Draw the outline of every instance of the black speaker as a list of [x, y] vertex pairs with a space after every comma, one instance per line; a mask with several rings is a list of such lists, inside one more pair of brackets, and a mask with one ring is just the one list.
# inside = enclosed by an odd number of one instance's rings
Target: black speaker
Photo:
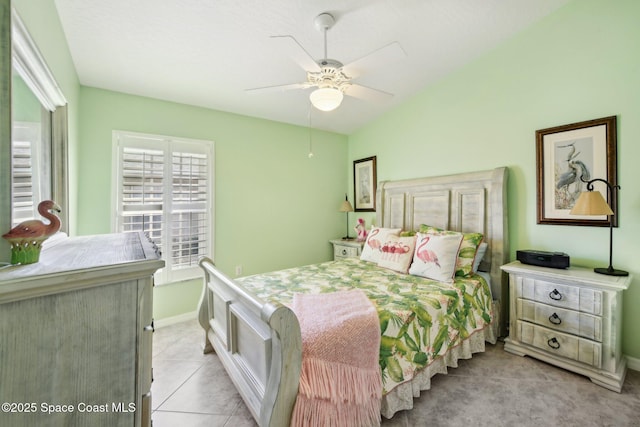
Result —
[[517, 250], [517, 260], [522, 263], [527, 264], [545, 267], [564, 269], [568, 268], [570, 264], [570, 257], [566, 253], [560, 252], [550, 252], [535, 250]]

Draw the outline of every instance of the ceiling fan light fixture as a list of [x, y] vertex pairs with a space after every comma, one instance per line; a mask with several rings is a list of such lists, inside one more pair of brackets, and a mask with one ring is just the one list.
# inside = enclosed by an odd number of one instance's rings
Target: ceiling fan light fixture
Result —
[[339, 107], [344, 97], [342, 91], [336, 88], [330, 87], [323, 87], [315, 90], [311, 93], [309, 98], [313, 106], [319, 110], [328, 112], [333, 110]]

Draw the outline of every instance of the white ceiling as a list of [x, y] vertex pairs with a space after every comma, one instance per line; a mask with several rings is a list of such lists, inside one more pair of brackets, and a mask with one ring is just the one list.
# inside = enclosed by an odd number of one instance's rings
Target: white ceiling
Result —
[[284, 51], [273, 35], [292, 35], [316, 60], [324, 57], [323, 36], [313, 25], [314, 17], [323, 12], [331, 12], [337, 21], [328, 34], [328, 57], [347, 64], [393, 42], [399, 42], [407, 57], [392, 63], [382, 63], [356, 79], [356, 83], [395, 94], [389, 101], [375, 103], [347, 97], [338, 109], [328, 113], [312, 110], [311, 125], [316, 128], [349, 134], [444, 76], [462, 66], [566, 3], [566, 0], [212, 0], [55, 0], [81, 84], [101, 88], [305, 126], [309, 125], [309, 89], [249, 95], [244, 89], [266, 86], [303, 82], [307, 75]]

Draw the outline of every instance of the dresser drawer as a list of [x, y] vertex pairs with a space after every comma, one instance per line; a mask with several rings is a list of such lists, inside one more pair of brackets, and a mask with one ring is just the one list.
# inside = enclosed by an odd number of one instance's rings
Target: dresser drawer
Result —
[[529, 300], [517, 298], [517, 311], [518, 319], [525, 320], [543, 326], [563, 332], [576, 335], [596, 341], [602, 342], [602, 318], [600, 317], [576, 311], [569, 310], [540, 303]]
[[602, 315], [603, 299], [603, 295], [602, 291], [583, 287], [566, 285], [525, 277], [517, 277], [516, 287], [517, 293], [516, 297], [539, 302], [553, 306], [579, 311], [596, 315]]
[[587, 364], [600, 369], [602, 347], [600, 343], [560, 332], [519, 320], [517, 322], [517, 333], [521, 342], [545, 351], [545, 352]]
[[357, 257], [359, 254], [359, 249], [356, 247], [336, 245], [334, 245], [334, 258]]

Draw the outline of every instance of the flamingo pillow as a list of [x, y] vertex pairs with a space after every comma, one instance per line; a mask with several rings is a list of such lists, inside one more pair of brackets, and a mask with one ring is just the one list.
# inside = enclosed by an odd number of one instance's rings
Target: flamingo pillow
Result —
[[413, 260], [408, 272], [413, 275], [420, 276], [447, 283], [452, 283], [455, 272], [456, 264], [458, 253], [463, 237], [462, 233], [452, 232], [448, 232], [445, 234], [426, 234], [418, 232], [416, 236], [416, 243]]
[[361, 260], [378, 263], [382, 254], [381, 249], [384, 243], [388, 241], [392, 237], [398, 238], [401, 229], [399, 228], [394, 229], [386, 228], [372, 227], [368, 235], [361, 254]]
[[381, 254], [378, 262], [378, 266], [396, 271], [401, 273], [406, 274], [412, 261], [414, 255], [415, 241], [416, 240], [415, 236], [402, 236], [400, 237], [393, 237], [386, 241], [381, 248]]
[[[477, 271], [472, 268], [480, 245], [483, 240], [483, 234], [479, 233], [462, 233], [463, 239], [459, 251], [456, 263], [456, 270], [455, 275], [465, 277]], [[426, 234], [435, 234], [458, 233], [453, 231], [449, 231], [434, 227], [422, 224], [420, 227], [419, 231]]]

